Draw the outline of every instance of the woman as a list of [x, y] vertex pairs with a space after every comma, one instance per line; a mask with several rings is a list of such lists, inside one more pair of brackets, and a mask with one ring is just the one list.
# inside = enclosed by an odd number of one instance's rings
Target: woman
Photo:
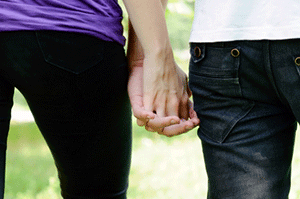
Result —
[[[122, 12], [116, 0], [105, 1], [55, 0], [36, 1], [32, 0], [0, 1], [0, 54], [1, 58], [0, 71], [0, 103], [1, 175], [1, 196], [3, 198], [6, 142], [9, 126], [14, 89], [15, 87], [24, 95], [33, 114], [36, 122], [52, 153], [58, 170], [63, 198], [126, 198], [131, 148], [131, 112], [127, 92], [128, 71], [123, 47], [125, 43], [121, 22], [122, 18]], [[177, 69], [171, 54], [163, 54], [159, 53], [170, 49], [166, 35], [161, 2], [149, 0], [124, 0], [144, 50], [145, 58], [148, 62], [144, 67], [151, 72], [150, 81], [154, 79], [158, 86], [146, 93], [152, 97], [161, 92], [164, 98], [181, 101], [182, 96], [187, 96], [181, 81], [186, 75], [176, 73]], [[149, 118], [156, 118], [172, 114], [163, 112], [164, 103], [151, 107], [152, 101], [148, 100], [146, 110], [141, 105], [139, 113]], [[157, 76], [172, 74], [173, 84], [167, 84], [161, 89], [162, 81]], [[178, 123], [180, 114], [171, 113], [175, 116], [162, 120], [172, 123]], [[156, 22], [162, 20], [161, 24], [149, 32], [153, 22], [145, 24], [151, 18]], [[147, 12], [145, 6], [153, 8], [158, 15]], [[139, 81], [137, 87], [141, 88], [143, 82]], [[164, 71], [152, 70], [162, 67]], [[162, 27], [162, 36], [157, 34]], [[132, 95], [133, 103], [136, 96]], [[170, 96], [174, 91], [176, 95]], [[129, 87], [130, 92], [134, 89]]]

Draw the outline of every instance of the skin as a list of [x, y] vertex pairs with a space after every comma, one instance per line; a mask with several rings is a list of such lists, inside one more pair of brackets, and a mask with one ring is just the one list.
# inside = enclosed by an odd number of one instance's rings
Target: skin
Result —
[[189, 99], [191, 92], [188, 87], [186, 74], [179, 68], [175, 62], [168, 34], [164, 13], [167, 2], [167, 0], [123, 0], [129, 15], [130, 20], [129, 29], [128, 55], [130, 75], [128, 86], [128, 90], [134, 116], [137, 118], [137, 125], [144, 126], [149, 131], [154, 131], [167, 136], [172, 136], [184, 133], [197, 126], [200, 122], [195, 112]]

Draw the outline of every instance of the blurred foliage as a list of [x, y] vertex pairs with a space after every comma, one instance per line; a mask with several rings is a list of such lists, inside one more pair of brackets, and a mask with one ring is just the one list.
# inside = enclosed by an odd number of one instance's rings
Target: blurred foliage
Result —
[[19, 90], [15, 89], [14, 96], [14, 103], [15, 107], [16, 105], [21, 108], [21, 107], [25, 107], [23, 108], [27, 107], [27, 103], [23, 96], [20, 92]]
[[166, 16], [169, 34], [171, 42], [173, 49], [177, 50], [181, 50], [189, 48], [188, 47], [188, 43], [191, 29], [193, 20], [194, 10], [194, 1], [188, 0], [171, 0], [168, 4], [166, 12]]

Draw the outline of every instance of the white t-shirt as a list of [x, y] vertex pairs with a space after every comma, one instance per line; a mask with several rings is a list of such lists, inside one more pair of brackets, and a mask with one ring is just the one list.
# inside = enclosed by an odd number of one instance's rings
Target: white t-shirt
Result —
[[245, 40], [258, 40], [267, 39], [272, 40], [283, 39], [300, 38], [300, 0], [195, 0], [195, 13], [193, 25], [191, 33], [190, 42], [213, 42], [222, 41]]

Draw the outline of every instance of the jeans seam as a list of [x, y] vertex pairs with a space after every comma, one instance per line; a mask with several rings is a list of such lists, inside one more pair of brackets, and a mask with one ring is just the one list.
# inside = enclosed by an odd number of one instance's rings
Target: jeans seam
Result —
[[280, 94], [278, 89], [277, 88], [274, 77], [271, 64], [270, 57], [270, 41], [267, 40], [262, 42], [264, 43], [263, 47], [265, 49], [263, 49], [266, 55], [262, 58], [264, 58], [265, 68], [268, 77], [271, 85], [273, 88], [279, 100], [283, 103], [284, 101]]

